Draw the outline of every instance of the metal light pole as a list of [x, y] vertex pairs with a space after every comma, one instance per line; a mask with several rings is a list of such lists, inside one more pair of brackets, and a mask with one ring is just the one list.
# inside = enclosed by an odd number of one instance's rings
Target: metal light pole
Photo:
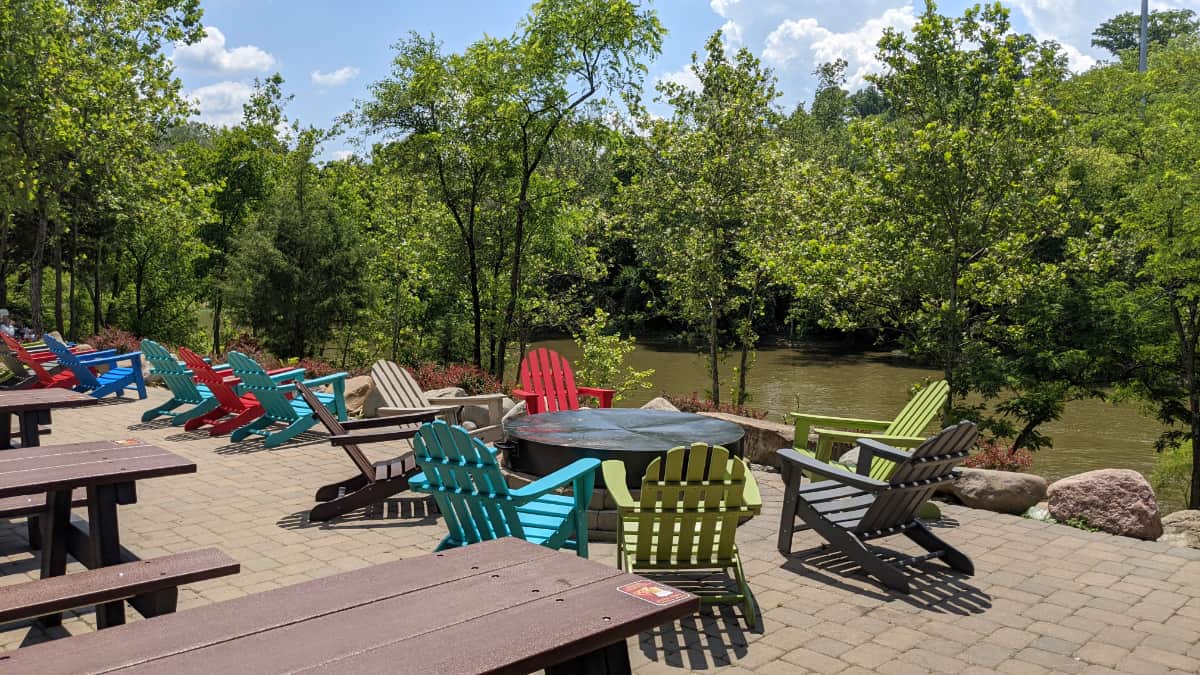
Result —
[[1148, 0], [1142, 0], [1141, 5], [1140, 38], [1139, 63], [1139, 72], [1146, 72], [1147, 68], [1148, 32]]

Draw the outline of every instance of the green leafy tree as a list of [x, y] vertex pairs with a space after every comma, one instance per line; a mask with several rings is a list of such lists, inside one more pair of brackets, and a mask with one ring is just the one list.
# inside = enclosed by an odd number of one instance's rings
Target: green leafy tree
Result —
[[787, 162], [778, 127], [781, 117], [774, 105], [777, 98], [773, 75], [745, 48], [728, 57], [719, 31], [708, 39], [704, 62], [694, 55], [691, 68], [701, 84], [698, 92], [671, 81], [658, 84], [662, 96], [674, 109], [670, 119], [657, 119], [644, 114], [640, 121], [647, 134], [633, 150], [637, 171], [621, 189], [621, 208], [631, 224], [641, 250], [663, 284], [669, 309], [702, 337], [708, 359], [712, 401], [719, 404], [721, 392], [719, 362], [726, 344], [731, 341], [740, 349], [739, 378], [734, 393], [735, 404], [747, 400], [745, 381], [758, 335], [755, 330], [776, 261], [787, 202], [781, 194]]
[[[1133, 50], [1138, 50], [1140, 43], [1140, 15], [1132, 12], [1124, 12], [1102, 23], [1093, 33], [1092, 46], [1103, 48], [1118, 57]], [[1200, 30], [1200, 23], [1197, 19], [1194, 11], [1187, 9], [1155, 10], [1149, 13], [1147, 30], [1149, 43], [1165, 46], [1170, 40], [1183, 35], [1196, 35]]]
[[623, 337], [618, 333], [610, 333], [608, 328], [609, 314], [598, 307], [591, 317], [583, 319], [573, 337], [582, 352], [582, 357], [576, 370], [576, 380], [587, 386], [615, 389], [614, 401], [619, 401], [632, 392], [639, 389], [650, 389], [651, 385], [649, 378], [655, 373], [653, 369], [637, 370], [626, 364], [626, 357], [637, 348], [634, 336]]

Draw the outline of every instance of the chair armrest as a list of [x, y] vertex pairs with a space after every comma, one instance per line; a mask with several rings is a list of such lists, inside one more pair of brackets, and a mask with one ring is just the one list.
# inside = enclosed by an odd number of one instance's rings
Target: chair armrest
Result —
[[81, 365], [88, 366], [99, 364], [114, 364], [126, 360], [140, 362], [141, 356], [141, 351], [130, 352], [98, 358], [80, 359]]
[[456, 403], [459, 405], [467, 404], [471, 405], [486, 404], [495, 401], [500, 401], [504, 398], [504, 394], [499, 393], [489, 394], [459, 397], [427, 397], [427, 400], [432, 403], [444, 403], [449, 404]]
[[304, 384], [310, 388], [340, 381], [344, 382], [349, 373], [344, 372], [339, 372], [317, 378], [304, 380]]
[[828, 439], [832, 442], [856, 443], [861, 439], [875, 440], [884, 442], [894, 446], [907, 447], [914, 447], [924, 442], [927, 438], [919, 437], [894, 436], [883, 434], [876, 434], [848, 431], [831, 430], [819, 427], [812, 430], [818, 434], [823, 440]]
[[600, 460], [592, 458], [583, 458], [576, 461], [519, 489], [510, 491], [512, 497], [533, 499], [548, 493], [571, 482], [577, 478], [595, 470], [601, 464]]
[[615, 390], [602, 388], [577, 386], [576, 390], [578, 394], [593, 396], [599, 399], [599, 406], [602, 408], [611, 408]]
[[882, 457], [897, 462], [904, 462], [911, 459], [911, 453], [904, 452], [878, 440], [879, 439], [865, 438], [858, 439], [858, 444], [860, 448], [860, 458], [859, 463], [869, 465], [874, 457]]
[[410, 439], [418, 433], [419, 428], [397, 429], [380, 430], [366, 433], [331, 435], [328, 440], [334, 446], [340, 446]]
[[602, 463], [602, 472], [606, 488], [609, 492], [610, 496], [617, 505], [619, 511], [627, 511], [636, 509], [638, 504], [633, 498], [627, 484], [627, 474], [624, 462], [617, 460], [607, 460]]
[[273, 374], [268, 373], [268, 377], [277, 383], [283, 382], [289, 380], [300, 379], [304, 377], [306, 373], [306, 370], [302, 368], [295, 368], [286, 370], [278, 371]]
[[807, 421], [809, 426], [819, 425], [837, 428], [880, 429], [886, 429], [893, 421], [827, 416], [795, 412], [788, 415], [796, 423]]
[[743, 503], [746, 508], [757, 514], [761, 513], [762, 505], [762, 497], [757, 482], [748, 466], [745, 473], [746, 479], [743, 490]]
[[429, 409], [416, 409], [410, 410], [406, 409], [396, 414], [383, 417], [350, 420], [341, 422], [342, 427], [348, 430], [357, 429], [388, 427], [427, 422], [435, 419], [441, 411]]
[[526, 414], [535, 414], [541, 412], [541, 395], [521, 389], [514, 389], [512, 393], [513, 396], [524, 401], [527, 407]]
[[100, 358], [107, 358], [117, 354], [117, 350], [113, 349], [109, 349], [107, 350], [76, 353], [72, 352], [79, 361], [87, 361]]
[[875, 492], [885, 489], [889, 484], [859, 474], [848, 472], [802, 454], [794, 450], [785, 448], [776, 451], [781, 459], [795, 465], [799, 465], [799, 469], [823, 476], [839, 483], [868, 491]]

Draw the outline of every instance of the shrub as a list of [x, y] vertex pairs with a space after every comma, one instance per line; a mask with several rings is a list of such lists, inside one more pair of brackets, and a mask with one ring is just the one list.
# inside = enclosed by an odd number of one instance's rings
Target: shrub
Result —
[[614, 389], [614, 401], [621, 401], [626, 394], [638, 389], [651, 389], [649, 378], [655, 373], [653, 369], [639, 371], [625, 364], [626, 356], [635, 350], [635, 337], [622, 338], [619, 333], [606, 333], [609, 315], [604, 310], [597, 308], [593, 316], [581, 321], [579, 331], [572, 336], [581, 351], [582, 357], [575, 371], [577, 382], [588, 386]]
[[1016, 472], [1026, 471], [1033, 465], [1033, 455], [1028, 449], [1022, 448], [1013, 451], [1009, 448], [1003, 446], [993, 439], [981, 439], [978, 444], [978, 452], [971, 454], [962, 464], [967, 467]]
[[254, 338], [248, 334], [242, 332], [227, 342], [224, 348], [224, 352], [237, 351], [251, 358], [268, 370], [282, 367], [282, 363], [279, 359], [269, 352]]
[[736, 405], [727, 403], [716, 405], [709, 399], [699, 397], [698, 393], [694, 392], [686, 396], [676, 396], [664, 393], [663, 396], [680, 410], [684, 412], [717, 412], [731, 414], [758, 419], [763, 419], [767, 416], [766, 412], [746, 407], [742, 405]]
[[106, 327], [97, 334], [82, 341], [99, 351], [114, 349], [119, 353], [135, 352], [140, 350], [140, 339], [130, 332], [119, 328], [111, 327]]
[[1190, 444], [1172, 446], [1165, 449], [1158, 455], [1150, 479], [1151, 484], [1162, 500], [1184, 505], [1190, 503], [1190, 493], [1192, 469], [1192, 455]]
[[322, 377], [341, 371], [332, 365], [322, 360], [310, 358], [306, 358], [299, 360], [294, 367], [306, 369], [305, 377], [309, 379]]
[[466, 391], [468, 395], [502, 392], [508, 393], [509, 388], [504, 386], [498, 379], [474, 365], [464, 364], [455, 364], [443, 366], [429, 362], [424, 362], [415, 367], [410, 367], [409, 370], [423, 391], [452, 387], [459, 387]]

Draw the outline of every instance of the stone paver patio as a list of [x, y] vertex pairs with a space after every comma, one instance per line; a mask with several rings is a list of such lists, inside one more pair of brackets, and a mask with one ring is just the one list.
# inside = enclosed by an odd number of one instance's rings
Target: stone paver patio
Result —
[[[643, 634], [630, 649], [638, 673], [705, 671], [776, 673], [1073, 672], [1200, 673], [1200, 550], [1174, 548], [953, 506], [946, 507], [939, 533], [974, 558], [978, 574], [967, 579], [932, 561], [919, 566], [910, 596], [891, 593], [859, 574], [841, 556], [820, 549], [817, 535], [797, 533], [797, 553], [788, 559], [774, 549], [782, 487], [777, 474], [758, 473], [765, 503], [763, 515], [739, 529], [739, 543], [762, 616], [759, 629], [749, 632], [733, 608], [723, 608]], [[144, 481], [138, 485], [139, 503], [121, 508], [123, 544], [145, 557], [216, 545], [242, 563], [241, 574], [180, 589], [180, 608], [197, 606], [386, 561], [429, 553], [444, 534], [437, 516], [427, 516], [424, 502], [403, 498], [371, 513], [359, 512], [327, 524], [310, 524], [305, 516], [317, 486], [352, 475], [354, 466], [316, 432], [282, 448], [267, 450], [257, 441], [236, 443], [167, 426], [165, 420], [139, 424], [140, 414], [166, 394], [152, 389], [150, 402], [107, 402], [89, 408], [56, 413], [49, 444], [137, 436], [196, 461], [198, 474]], [[0, 586], [37, 577], [37, 558], [28, 552], [23, 520], [0, 521]], [[0, 625], [0, 650], [47, 639], [42, 630], [25, 623]], [[91, 611], [70, 614], [52, 636], [95, 630]], [[615, 546], [597, 542], [590, 558], [615, 565]], [[878, 542], [903, 553], [917, 552], [901, 537]]]

